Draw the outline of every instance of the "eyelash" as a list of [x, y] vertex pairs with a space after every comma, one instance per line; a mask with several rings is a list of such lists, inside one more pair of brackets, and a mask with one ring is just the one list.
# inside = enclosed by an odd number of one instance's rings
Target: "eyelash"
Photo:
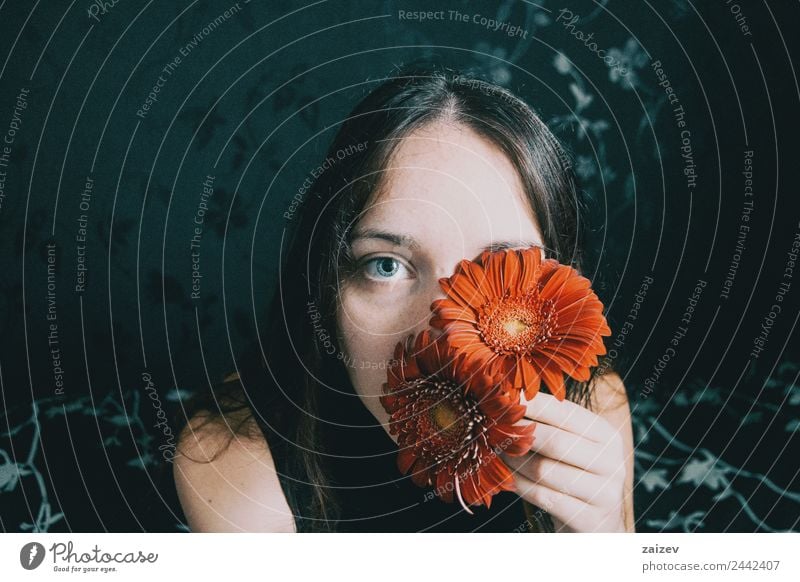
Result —
[[391, 260], [398, 264], [399, 268], [406, 269], [410, 274], [410, 269], [401, 261], [394, 257], [382, 255], [384, 256], [376, 256], [368, 259], [362, 262], [359, 268], [359, 273], [366, 279], [370, 281], [381, 283], [393, 282], [396, 278], [392, 277], [388, 277], [374, 276], [367, 273], [367, 266], [371, 264], [376, 264], [380, 261]]

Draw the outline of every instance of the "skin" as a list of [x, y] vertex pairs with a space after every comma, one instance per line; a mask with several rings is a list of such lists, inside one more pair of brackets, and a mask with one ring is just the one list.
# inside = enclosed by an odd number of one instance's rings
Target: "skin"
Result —
[[[484, 249], [519, 248], [542, 244], [541, 232], [515, 168], [499, 148], [465, 126], [441, 120], [412, 132], [398, 145], [383, 178], [383, 183], [354, 226], [352, 252], [359, 267], [355, 278], [342, 283], [337, 321], [340, 345], [347, 356], [349, 376], [362, 401], [388, 433], [388, 416], [378, 399], [397, 341], [428, 328], [431, 301], [444, 296], [437, 279], [451, 275], [460, 259], [476, 259]], [[607, 374], [595, 385], [594, 412], [568, 401], [559, 401], [543, 392], [526, 404], [528, 412], [522, 423], [537, 421], [532, 451], [521, 457], [502, 456], [514, 471], [517, 494], [551, 514], [558, 532], [588, 531], [611, 532], [633, 531], [632, 489], [632, 436], [629, 407], [621, 379], [615, 374]]]

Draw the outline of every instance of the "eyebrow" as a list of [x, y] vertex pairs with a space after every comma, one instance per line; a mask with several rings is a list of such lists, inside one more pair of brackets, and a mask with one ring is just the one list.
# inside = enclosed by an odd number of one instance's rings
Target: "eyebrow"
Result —
[[420, 248], [419, 243], [412, 237], [408, 235], [394, 233], [377, 229], [370, 228], [354, 232], [350, 242], [361, 239], [377, 239], [384, 240], [391, 243], [396, 246], [401, 246], [406, 247], [412, 250], [416, 250]]
[[[391, 243], [396, 246], [406, 247], [412, 250], [419, 250], [420, 244], [410, 235], [394, 233], [378, 229], [365, 229], [353, 233], [351, 243], [359, 239], [375, 239], [384, 240]], [[539, 242], [528, 240], [518, 240], [516, 241], [499, 241], [486, 246], [483, 250], [493, 252], [505, 249], [520, 247], [543, 246], [543, 244]]]

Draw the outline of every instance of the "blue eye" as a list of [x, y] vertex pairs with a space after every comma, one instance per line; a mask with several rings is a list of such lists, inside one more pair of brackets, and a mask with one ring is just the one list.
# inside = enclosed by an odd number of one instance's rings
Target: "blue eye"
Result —
[[394, 276], [407, 268], [399, 261], [391, 257], [376, 257], [365, 262], [363, 266], [364, 272], [369, 278], [382, 280], [398, 279]]

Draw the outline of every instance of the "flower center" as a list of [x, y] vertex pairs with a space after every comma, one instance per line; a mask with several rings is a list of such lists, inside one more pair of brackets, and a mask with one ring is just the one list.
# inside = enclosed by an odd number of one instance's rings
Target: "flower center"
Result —
[[532, 351], [537, 346], [551, 337], [556, 325], [556, 315], [554, 303], [549, 300], [542, 300], [535, 290], [521, 296], [506, 296], [492, 300], [483, 306], [479, 313], [477, 326], [485, 343], [498, 353], [503, 355], [525, 353]]
[[486, 452], [489, 448], [490, 428], [496, 422], [480, 410], [478, 402], [470, 395], [465, 394], [463, 388], [448, 378], [432, 377], [413, 379], [407, 385], [410, 393], [402, 408], [393, 414], [393, 421], [402, 427], [399, 442], [401, 446], [412, 446], [415, 454], [429, 465], [438, 467], [435, 472], [443, 470], [452, 475], [459, 475], [461, 479], [478, 470], [490, 456]]
[[420, 454], [436, 463], [449, 459], [459, 464], [456, 460], [469, 458], [476, 441], [483, 442], [486, 422], [485, 416], [480, 412], [472, 398], [464, 396], [462, 389], [447, 379], [429, 378], [415, 381], [416, 389], [414, 397], [409, 399], [405, 412], [402, 416], [415, 424], [417, 440], [415, 444]]
[[460, 417], [457, 412], [447, 401], [446, 401], [435, 406], [432, 412], [432, 417], [435, 423], [440, 429], [444, 430], [448, 429], [458, 422]]
[[504, 322], [503, 327], [507, 334], [511, 336], [515, 336], [519, 335], [530, 327], [524, 322], [518, 319], [512, 317]]

